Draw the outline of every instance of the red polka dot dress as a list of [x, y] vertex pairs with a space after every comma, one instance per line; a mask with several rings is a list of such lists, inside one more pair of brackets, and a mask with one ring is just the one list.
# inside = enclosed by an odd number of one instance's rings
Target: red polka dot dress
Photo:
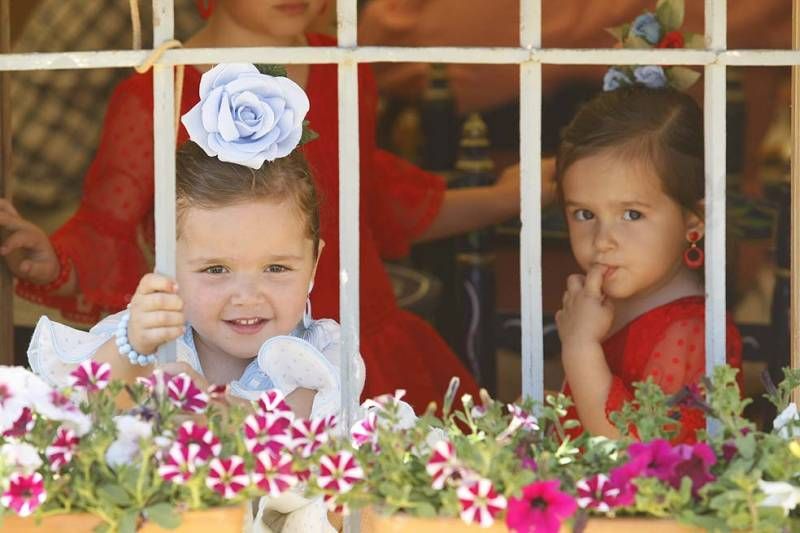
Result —
[[[445, 189], [443, 180], [377, 148], [375, 144], [377, 89], [368, 65], [359, 66], [359, 94], [361, 205], [360, 229], [361, 323], [360, 350], [366, 365], [365, 397], [406, 388], [406, 400], [420, 412], [432, 401], [440, 402], [452, 375], [460, 376], [463, 392], [478, 395], [478, 385], [430, 324], [398, 307], [382, 260], [406, 256], [412, 240], [426, 229], [439, 212]], [[100, 145], [85, 180], [83, 196], [77, 213], [51, 237], [53, 244], [71, 260], [78, 275], [81, 297], [64, 298], [42, 292], [30, 284], [18, 283], [18, 294], [61, 310], [67, 317], [86, 322], [95, 322], [102, 313], [119, 311], [126, 306], [142, 275], [148, 271], [153, 245], [153, 111], [152, 73], [130, 76], [115, 89], [107, 110]], [[321, 199], [321, 235], [326, 244], [319, 263], [311, 299], [315, 318], [339, 318], [339, 221], [337, 65], [311, 65], [306, 89], [311, 105], [307, 118], [319, 137], [302, 148], [313, 170]], [[183, 114], [197, 103], [201, 72], [191, 67], [186, 67], [181, 107]], [[326, 36], [308, 35], [310, 46], [333, 46], [336, 41]], [[187, 140], [188, 136], [182, 125], [177, 136], [179, 145]]]
[[[605, 407], [606, 415], [618, 410], [634, 397], [632, 383], [650, 378], [668, 394], [678, 392], [686, 385], [698, 383], [705, 373], [705, 302], [703, 296], [693, 296], [678, 299], [642, 314], [603, 342], [602, 347], [613, 378]], [[705, 418], [699, 409], [681, 407], [678, 414], [680, 431], [673, 441], [690, 443], [694, 442], [696, 431], [705, 426]], [[729, 316], [727, 326], [727, 364], [740, 369], [738, 380], [741, 389], [741, 359], [742, 347], [740, 335]], [[567, 414], [567, 418], [579, 419], [574, 405]], [[570, 394], [569, 384], [565, 383], [565, 393]]]

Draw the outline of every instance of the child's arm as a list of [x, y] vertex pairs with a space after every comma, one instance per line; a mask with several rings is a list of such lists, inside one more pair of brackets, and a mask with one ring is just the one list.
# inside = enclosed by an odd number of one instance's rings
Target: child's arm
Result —
[[602, 291], [603, 269], [595, 266], [585, 276], [573, 275], [568, 278], [562, 309], [556, 315], [556, 321], [562, 344], [562, 360], [567, 380], [570, 386], [577, 411], [582, 425], [591, 435], [602, 435], [612, 438], [620, 438], [618, 430], [607, 420], [605, 407], [612, 382], [612, 375], [605, 359], [601, 344], [602, 339], [610, 329], [613, 319], [613, 308], [609, 301], [605, 301]]

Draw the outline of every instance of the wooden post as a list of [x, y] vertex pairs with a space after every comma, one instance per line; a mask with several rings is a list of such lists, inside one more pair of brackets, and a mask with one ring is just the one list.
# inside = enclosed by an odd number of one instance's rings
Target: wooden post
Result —
[[[10, 103], [10, 73], [3, 71], [0, 75], [0, 196], [10, 199], [12, 187], [11, 162], [11, 126]], [[14, 365], [13, 311], [13, 279], [4, 261], [0, 261], [0, 365]], [[0, 0], [0, 52], [7, 54], [10, 50], [10, 0]]]
[[[791, 242], [790, 246], [791, 256], [790, 279], [790, 333], [791, 337], [790, 350], [790, 364], [793, 369], [800, 368], [800, 296], [798, 292], [800, 288], [800, 65], [793, 65], [792, 70], [792, 144], [791, 167]], [[795, 50], [800, 50], [800, 0], [793, 0], [793, 40], [792, 45]], [[794, 403], [800, 403], [800, 390], [796, 389], [793, 393], [793, 399]]]

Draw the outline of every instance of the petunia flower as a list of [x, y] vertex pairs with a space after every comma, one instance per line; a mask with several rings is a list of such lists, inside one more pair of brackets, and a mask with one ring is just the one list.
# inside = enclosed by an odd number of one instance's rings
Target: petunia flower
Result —
[[490, 480], [486, 479], [479, 479], [461, 485], [458, 489], [457, 494], [461, 508], [460, 515], [463, 521], [467, 524], [476, 523], [484, 528], [492, 525], [496, 516], [507, 508], [506, 498], [496, 492]]
[[759, 506], [766, 507], [782, 507], [785, 516], [797, 507], [800, 502], [800, 487], [784, 482], [771, 482], [760, 480], [758, 482], [759, 489], [766, 494], [766, 498], [759, 503]]
[[206, 392], [210, 400], [223, 400], [227, 393], [229, 388], [227, 384], [212, 384], [207, 388]]
[[136, 378], [136, 383], [143, 385], [149, 394], [161, 397], [166, 393], [167, 385], [174, 376], [174, 375], [157, 368], [147, 377], [140, 377]]
[[176, 441], [184, 445], [196, 444], [200, 447], [197, 458], [199, 462], [204, 463], [213, 457], [218, 457], [222, 449], [222, 445], [219, 438], [207, 427], [196, 423], [192, 421], [187, 421], [182, 423], [177, 432]]
[[207, 408], [209, 401], [208, 395], [197, 387], [186, 373], [180, 373], [170, 379], [167, 383], [167, 394], [171, 402], [177, 407], [185, 411], [195, 413], [203, 413]]
[[[37, 449], [29, 443], [16, 441], [12, 441], [4, 443], [0, 447], [0, 464], [10, 467], [15, 471], [28, 475], [37, 470], [42, 464], [42, 460]], [[2, 481], [0, 481], [0, 486], [2, 486]]]
[[335, 454], [323, 456], [320, 461], [317, 482], [320, 488], [333, 491], [340, 494], [350, 491], [355, 484], [365, 479], [364, 471], [350, 452], [346, 451], [341, 451]]
[[445, 440], [437, 442], [434, 446], [430, 457], [426, 465], [426, 472], [432, 477], [432, 488], [439, 490], [444, 488], [446, 481], [459, 471], [460, 466], [457, 459], [454, 446], [451, 442]]
[[130, 415], [120, 415], [113, 418], [117, 429], [117, 438], [111, 444], [106, 451], [105, 457], [107, 464], [113, 468], [134, 462], [139, 457], [141, 440], [150, 438], [152, 434], [152, 427], [151, 423], [140, 419], [138, 417]]
[[370, 443], [374, 449], [377, 444], [377, 414], [374, 412], [368, 412], [366, 417], [354, 424], [351, 430], [351, 437], [354, 448], [359, 448], [365, 444]]
[[71, 462], [74, 452], [81, 439], [71, 429], [63, 427], [59, 427], [55, 437], [51, 445], [46, 448], [45, 454], [49, 461], [51, 469], [56, 472], [60, 471], [63, 467]]
[[57, 390], [52, 389], [48, 394], [39, 396], [33, 400], [33, 409], [45, 418], [54, 421], [60, 421], [74, 429], [78, 436], [83, 436], [91, 429], [92, 425], [91, 418], [80, 410], [76, 404], [68, 397]]
[[166, 481], [181, 485], [186, 483], [195, 473], [198, 465], [197, 457], [200, 451], [200, 446], [194, 443], [187, 445], [175, 442], [169, 450], [158, 468], [159, 475]]
[[207, 487], [218, 493], [226, 499], [231, 499], [248, 486], [250, 482], [250, 478], [247, 473], [243, 459], [240, 456], [234, 455], [228, 458], [220, 458], [216, 457], [211, 460], [209, 464], [209, 470], [206, 480]]
[[292, 423], [289, 429], [290, 437], [288, 443], [288, 447], [304, 458], [308, 458], [323, 444], [328, 441], [329, 433], [336, 424], [336, 416], [329, 416], [324, 418], [304, 419], [295, 419]]
[[108, 363], [102, 363], [91, 359], [84, 361], [70, 373], [70, 383], [74, 388], [90, 392], [95, 392], [103, 389], [109, 384], [111, 376], [111, 365]]
[[33, 417], [32, 410], [28, 407], [24, 407], [20, 413], [19, 417], [17, 418], [7, 430], [1, 434], [5, 437], [22, 437], [24, 436], [33, 429], [35, 423]]
[[796, 438], [800, 437], [800, 415], [797, 406], [793, 401], [773, 420], [773, 428], [776, 433], [785, 439]]
[[559, 480], [533, 482], [522, 489], [522, 498], [513, 497], [509, 499], [506, 517], [506, 525], [512, 531], [518, 533], [556, 533], [561, 529], [561, 524], [577, 510], [577, 503], [570, 495], [559, 490]]
[[27, 475], [17, 472], [11, 474], [7, 488], [0, 497], [0, 505], [11, 509], [22, 518], [28, 516], [46, 500], [47, 494], [44, 485], [44, 480], [41, 474], [37, 472]]
[[268, 450], [264, 450], [256, 456], [255, 468], [252, 477], [253, 484], [273, 497], [279, 496], [284, 492], [297, 484], [299, 480], [292, 469], [292, 457], [286, 453], [275, 454]]
[[274, 453], [278, 453], [289, 444], [291, 438], [290, 431], [291, 421], [280, 414], [271, 413], [267, 414], [251, 414], [245, 419], [243, 429], [245, 446], [249, 452], [256, 454], [266, 449], [268, 449]]
[[264, 391], [257, 400], [257, 409], [260, 414], [267, 414], [271, 413], [283, 415], [291, 420], [294, 420], [294, 413], [285, 401], [285, 397], [281, 391], [277, 389], [269, 389], [271, 390]]
[[536, 418], [522, 409], [518, 406], [514, 404], [508, 404], [507, 408], [512, 417], [508, 427], [496, 437], [496, 441], [502, 441], [512, 436], [520, 429], [530, 432], [539, 430]]
[[576, 485], [576, 501], [579, 507], [591, 509], [606, 513], [619, 505], [618, 500], [621, 490], [613, 484], [607, 475], [601, 473], [579, 480]]
[[43, 379], [25, 368], [17, 367], [0, 366], [0, 433], [4, 433], [12, 428], [22, 415], [25, 408], [31, 408], [34, 404], [47, 400], [51, 393], [52, 389]]
[[699, 442], [693, 445], [682, 444], [675, 447], [675, 452], [680, 460], [674, 465], [674, 473], [672, 477], [669, 481], [673, 487], [678, 488], [683, 477], [689, 477], [692, 482], [692, 494], [697, 497], [699, 489], [708, 483], [716, 479], [710, 470], [717, 460], [713, 450], [707, 443]]
[[646, 443], [633, 443], [628, 449], [630, 460], [624, 465], [615, 469], [617, 482], [622, 483], [637, 477], [655, 477], [666, 482], [673, 478], [675, 466], [681, 459], [668, 441], [661, 439], [655, 439]]

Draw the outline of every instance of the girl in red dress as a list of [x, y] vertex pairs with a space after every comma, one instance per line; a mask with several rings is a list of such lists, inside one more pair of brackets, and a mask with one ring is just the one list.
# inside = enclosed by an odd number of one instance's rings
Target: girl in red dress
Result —
[[[503, 174], [495, 186], [448, 191], [440, 177], [425, 172], [375, 147], [377, 91], [368, 65], [362, 65], [359, 71], [359, 94], [361, 203], [360, 232], [361, 313], [360, 350], [367, 366], [366, 397], [405, 388], [408, 400], [418, 411], [441, 399], [452, 375], [460, 376], [464, 393], [478, 394], [475, 381], [432, 327], [415, 315], [398, 308], [382, 259], [405, 256], [411, 243], [468, 231], [515, 216], [519, 209], [519, 168]], [[42, 231], [20, 217], [9, 203], [0, 200], [0, 226], [13, 231], [0, 250], [19, 281], [16, 291], [24, 297], [61, 309], [67, 317], [94, 323], [100, 314], [124, 309], [143, 274], [150, 270], [146, 250], [153, 250], [153, 174], [152, 73], [131, 76], [117, 87], [109, 104], [98, 151], [86, 177], [81, 205], [75, 215], [49, 239]], [[289, 77], [305, 88], [312, 106], [307, 118], [321, 137], [303, 148], [314, 173], [322, 199], [321, 210], [322, 239], [328, 244], [319, 265], [311, 299], [315, 315], [339, 320], [339, 251], [337, 65], [289, 65]], [[189, 47], [280, 46], [336, 46], [334, 39], [304, 32], [324, 6], [325, 0], [285, 1], [219, 0], [204, 27], [184, 44]], [[201, 73], [211, 66], [186, 66], [181, 106], [182, 115], [197, 102]], [[178, 133], [179, 146], [188, 139], [183, 126]]]
[[[703, 234], [704, 154], [702, 113], [691, 97], [673, 90], [630, 87], [600, 94], [578, 113], [564, 134], [557, 158], [557, 183], [567, 219], [572, 251], [585, 274], [570, 276], [556, 320], [562, 344], [562, 360], [566, 376], [566, 391], [574, 398], [574, 410], [584, 429], [594, 435], [620, 436], [607, 416], [633, 398], [631, 383], [651, 377], [668, 394], [699, 381], [705, 372], [704, 290], [701, 279], [703, 252], [697, 245]], [[691, 442], [705, 422], [700, 410], [681, 408], [677, 441]], [[727, 328], [727, 360], [730, 365], [741, 366], [741, 339], [730, 319]]]

